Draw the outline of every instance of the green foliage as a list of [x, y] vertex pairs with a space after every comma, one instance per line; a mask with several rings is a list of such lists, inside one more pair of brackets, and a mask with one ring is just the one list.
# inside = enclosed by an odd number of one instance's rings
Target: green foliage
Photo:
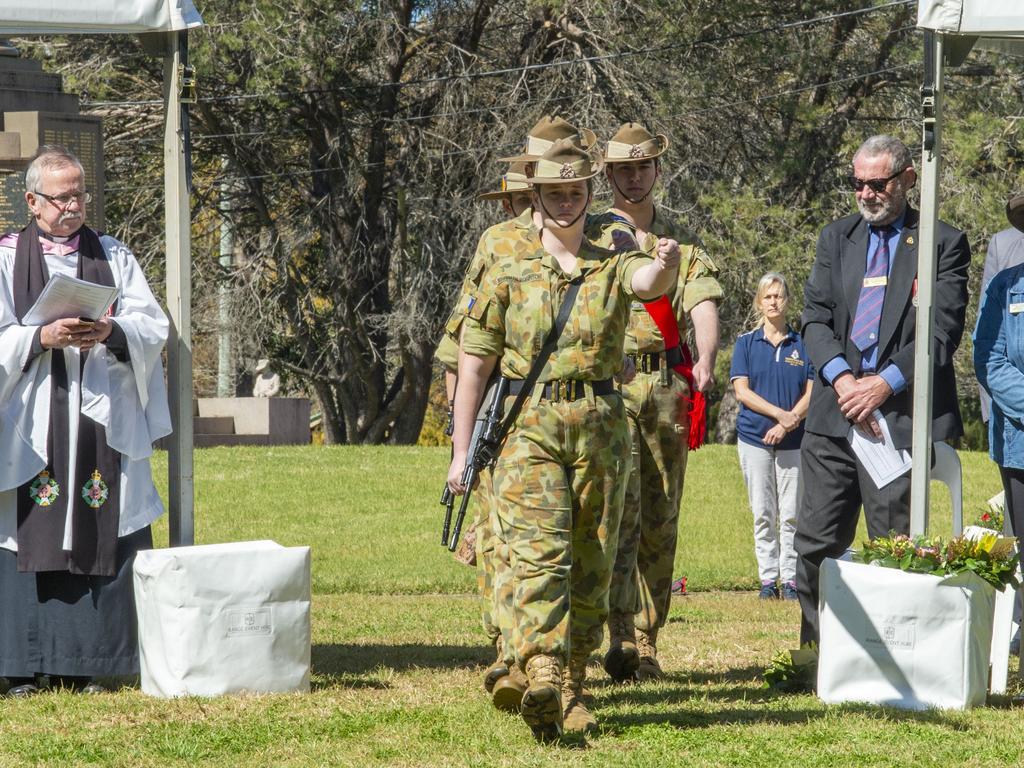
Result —
[[[201, 387], [214, 380], [208, 369], [216, 358], [215, 294], [224, 282], [216, 267], [221, 177], [241, 179], [230, 217], [247, 264], [231, 273], [240, 357], [257, 359], [266, 347], [326, 394], [322, 406], [334, 440], [412, 440], [425, 407], [430, 353], [477, 235], [492, 219], [494, 208], [473, 204], [473, 194], [493, 184], [500, 167], [493, 162], [520, 145], [529, 126], [545, 113], [558, 113], [606, 137], [623, 120], [640, 119], [671, 138], [658, 198], [702, 236], [719, 267], [726, 292], [720, 308], [724, 345], [750, 326], [749, 302], [754, 283], [768, 268], [783, 272], [791, 283], [795, 319], [818, 233], [830, 220], [855, 210], [852, 195], [838, 184], [856, 147], [870, 134], [887, 132], [903, 138], [919, 157], [922, 42], [912, 4], [747, 0], [617, 4], [601, 0], [508, 3], [209, 0], [201, 5], [207, 25], [190, 33], [191, 57], [199, 75], [200, 101], [193, 109], [195, 316], [197, 373]], [[947, 70], [941, 216], [968, 233], [973, 252], [967, 332], [973, 327], [985, 246], [991, 234], [1005, 227], [1004, 202], [1024, 177], [1019, 111], [1020, 65], [1010, 57], [975, 51], [962, 67]], [[162, 277], [161, 122], [158, 108], [144, 105], [96, 109], [105, 115], [108, 217], [114, 232], [137, 248], [159, 295]], [[162, 63], [126, 39], [83, 36], [60, 41], [16, 41], [64, 75], [66, 88], [95, 100], [159, 99]], [[975, 399], [970, 343], [966, 338], [955, 359], [964, 409]], [[964, 447], [983, 446], [982, 426], [968, 417]], [[774, 27], [836, 13], [846, 15], [816, 23]], [[401, 395], [388, 399], [402, 368]]]
[[763, 673], [765, 687], [779, 692], [790, 693], [802, 693], [813, 692], [816, 685], [817, 673], [818, 651], [816, 643], [806, 643], [796, 650], [781, 651], [772, 657], [769, 665]]
[[998, 590], [1009, 584], [1017, 587], [1016, 567], [1019, 559], [1015, 551], [1015, 538], [1001, 536], [993, 532], [988, 532], [975, 539], [959, 536], [945, 542], [942, 538], [919, 536], [912, 539], [904, 534], [877, 538], [865, 542], [861, 550], [853, 558], [858, 562], [942, 577], [964, 572], [972, 572]]

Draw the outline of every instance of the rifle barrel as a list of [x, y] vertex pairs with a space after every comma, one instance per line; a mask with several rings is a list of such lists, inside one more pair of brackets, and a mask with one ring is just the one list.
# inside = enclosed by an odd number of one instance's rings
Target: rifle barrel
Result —
[[448, 543], [448, 549], [453, 552], [457, 549], [458, 543], [463, 525], [471, 494], [477, 475], [477, 469], [471, 464], [469, 464], [464, 475], [465, 491], [455, 521], [450, 541]]
[[453, 511], [454, 501], [454, 496], [446, 484], [442, 494], [440, 502], [446, 509], [443, 523], [441, 543], [444, 547], [448, 544], [449, 534]]

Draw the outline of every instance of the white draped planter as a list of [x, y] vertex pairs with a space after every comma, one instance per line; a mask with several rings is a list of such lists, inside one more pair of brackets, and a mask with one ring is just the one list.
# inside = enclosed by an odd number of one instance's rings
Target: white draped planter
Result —
[[821, 569], [818, 695], [825, 703], [864, 702], [917, 710], [930, 708], [961, 709], [986, 703], [996, 590], [972, 572], [943, 577], [903, 572], [894, 568], [826, 560]]
[[134, 562], [134, 586], [138, 620], [142, 691], [153, 696], [170, 697], [189, 695], [212, 696], [238, 692], [261, 693], [309, 691], [310, 651], [310, 552], [308, 547], [283, 547], [271, 541], [258, 541], [141, 551]]

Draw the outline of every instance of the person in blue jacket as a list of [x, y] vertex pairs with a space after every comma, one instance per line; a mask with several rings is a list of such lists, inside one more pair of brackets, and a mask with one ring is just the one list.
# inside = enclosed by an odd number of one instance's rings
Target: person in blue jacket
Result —
[[752, 304], [760, 320], [755, 329], [738, 337], [734, 349], [730, 375], [740, 410], [737, 422], [737, 447], [754, 520], [755, 551], [761, 585], [760, 597], [796, 600], [796, 555], [793, 544], [800, 493], [799, 471], [803, 421], [808, 409], [815, 373], [800, 337], [787, 323], [786, 316], [789, 294], [785, 278], [777, 272], [769, 272], [760, 279]]
[[[992, 399], [988, 430], [990, 457], [998, 465], [1005, 493], [1006, 509], [1014, 535], [1020, 538], [1024, 533], [1024, 263], [1001, 271], [992, 279], [984, 293], [974, 333], [974, 364], [978, 381]], [[1020, 222], [1024, 229], [1024, 210]]]

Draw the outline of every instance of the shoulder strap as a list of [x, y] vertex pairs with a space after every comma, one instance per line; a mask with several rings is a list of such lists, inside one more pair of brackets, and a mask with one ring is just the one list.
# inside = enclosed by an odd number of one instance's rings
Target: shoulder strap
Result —
[[496, 436], [499, 444], [511, 429], [550, 357], [555, 350], [559, 339], [569, 318], [583, 279], [582, 275], [571, 281], [561, 304], [556, 320], [524, 381], [523, 386], [502, 422]]

